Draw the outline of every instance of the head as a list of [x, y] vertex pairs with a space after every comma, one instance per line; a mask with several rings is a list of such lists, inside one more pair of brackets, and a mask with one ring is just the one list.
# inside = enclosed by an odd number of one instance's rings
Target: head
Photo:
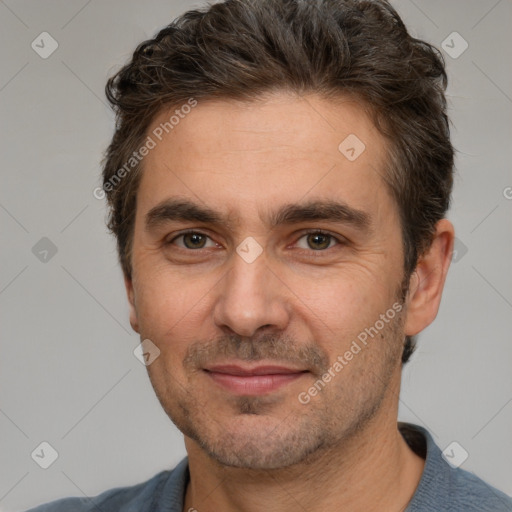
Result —
[[[110, 210], [109, 227], [115, 235], [131, 308], [131, 325], [160, 349], [160, 356], [148, 366], [149, 377], [165, 410], [182, 431], [215, 458], [225, 464], [266, 468], [290, 465], [353, 434], [387, 408], [394, 413], [401, 367], [414, 351], [413, 337], [435, 319], [451, 251], [454, 233], [446, 218], [452, 184], [453, 159], [444, 94], [446, 79], [442, 57], [431, 45], [411, 37], [394, 9], [385, 1], [339, 1], [231, 0], [186, 13], [136, 49], [130, 62], [107, 82], [107, 95], [117, 114], [116, 132], [105, 156], [103, 179]], [[268, 393], [227, 391], [214, 369], [232, 362], [276, 364], [302, 372]]]

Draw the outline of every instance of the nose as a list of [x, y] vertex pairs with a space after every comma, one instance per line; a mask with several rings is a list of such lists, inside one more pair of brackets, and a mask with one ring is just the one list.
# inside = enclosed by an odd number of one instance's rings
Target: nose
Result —
[[237, 254], [233, 254], [233, 261], [228, 271], [218, 284], [216, 302], [214, 308], [214, 320], [216, 325], [222, 329], [236, 333], [240, 336], [249, 337], [254, 336], [258, 331], [268, 327], [278, 331], [285, 330], [290, 320], [290, 311], [289, 294], [285, 285], [279, 278], [276, 271], [270, 269], [263, 252], [252, 264], [247, 262]]

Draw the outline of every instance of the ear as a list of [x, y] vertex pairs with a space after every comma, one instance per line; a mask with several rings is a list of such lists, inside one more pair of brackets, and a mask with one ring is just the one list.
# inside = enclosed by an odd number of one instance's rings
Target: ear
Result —
[[130, 324], [132, 328], [135, 332], [139, 333], [139, 328], [136, 309], [135, 304], [134, 291], [132, 278], [128, 277], [125, 274], [124, 279], [126, 291], [129, 304], [130, 312], [129, 314]]
[[443, 219], [436, 224], [436, 231], [431, 245], [427, 252], [419, 258], [416, 268], [411, 276], [410, 284], [406, 302], [407, 306], [406, 311], [405, 334], [411, 336], [415, 335], [431, 324], [437, 315], [448, 269], [451, 263], [454, 240], [454, 228], [450, 221]]

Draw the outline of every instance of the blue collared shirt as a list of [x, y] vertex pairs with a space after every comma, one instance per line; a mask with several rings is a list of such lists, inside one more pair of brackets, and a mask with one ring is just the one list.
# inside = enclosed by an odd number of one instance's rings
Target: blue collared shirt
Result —
[[[474, 475], [460, 468], [453, 468], [443, 458], [440, 450], [426, 429], [415, 425], [400, 423], [400, 430], [406, 440], [416, 452], [424, 455], [426, 464], [418, 487], [405, 512], [512, 512], [512, 498], [486, 483]], [[93, 498], [65, 498], [32, 509], [26, 512], [183, 512], [183, 505], [185, 493], [189, 479], [188, 458], [186, 457], [172, 470], [162, 471], [147, 481], [134, 486], [111, 489]]]

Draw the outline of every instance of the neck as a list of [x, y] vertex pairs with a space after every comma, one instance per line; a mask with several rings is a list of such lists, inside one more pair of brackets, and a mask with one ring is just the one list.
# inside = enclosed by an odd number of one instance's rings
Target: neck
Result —
[[185, 438], [189, 461], [190, 479], [185, 498], [184, 511], [214, 512], [220, 510], [224, 512], [294, 512], [298, 509], [327, 512], [342, 510], [346, 512], [369, 512], [385, 510], [403, 510], [411, 499], [419, 483], [425, 462], [409, 448], [397, 428], [397, 403], [395, 390], [390, 393], [377, 414], [365, 427], [335, 447], [321, 453], [317, 453], [305, 462], [291, 467], [269, 470], [256, 470], [228, 467], [221, 465], [206, 454], [195, 441]]

